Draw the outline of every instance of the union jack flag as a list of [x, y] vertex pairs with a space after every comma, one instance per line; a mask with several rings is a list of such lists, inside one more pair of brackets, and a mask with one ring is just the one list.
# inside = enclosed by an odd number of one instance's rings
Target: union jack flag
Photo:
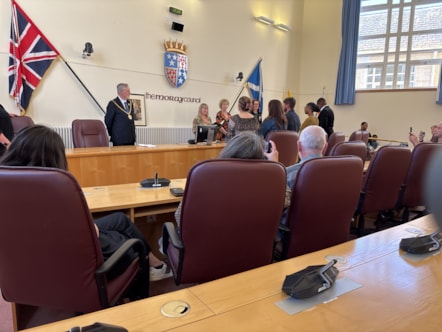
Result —
[[16, 101], [17, 105], [25, 111], [28, 107], [32, 93], [37, 86], [54, 59], [60, 54], [57, 51], [29, 18], [15, 1], [12, 1], [11, 33], [10, 40], [9, 65], [9, 93]]

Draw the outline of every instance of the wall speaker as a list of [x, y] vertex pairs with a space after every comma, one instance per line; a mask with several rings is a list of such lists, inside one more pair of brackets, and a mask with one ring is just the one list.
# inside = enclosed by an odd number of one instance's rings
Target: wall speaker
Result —
[[182, 32], [184, 28], [184, 25], [176, 22], [172, 22], [172, 26], [171, 29], [177, 31]]

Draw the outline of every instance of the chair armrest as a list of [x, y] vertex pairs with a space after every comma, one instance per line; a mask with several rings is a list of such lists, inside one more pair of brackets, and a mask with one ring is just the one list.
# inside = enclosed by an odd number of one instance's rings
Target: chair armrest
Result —
[[185, 247], [184, 246], [176, 231], [176, 229], [175, 225], [171, 222], [165, 222], [163, 226], [163, 251], [166, 252], [170, 241], [175, 248], [181, 250]]
[[[141, 240], [137, 239], [128, 239], [99, 267], [95, 270], [95, 278], [97, 282], [99, 290], [100, 301], [104, 309], [105, 308], [111, 305], [106, 286], [107, 280], [107, 275], [126, 254], [132, 249], [138, 254], [138, 258], [139, 272], [142, 276], [148, 286], [149, 280], [149, 274], [147, 268], [147, 254], [144, 245]], [[148, 290], [146, 290], [146, 294], [142, 295], [145, 297], [149, 296], [148, 295]]]
[[96, 274], [100, 274], [107, 273], [120, 261], [132, 247], [137, 254], [140, 260], [146, 260], [147, 255], [143, 244], [141, 240], [137, 239], [128, 239], [96, 270]]
[[361, 191], [360, 194], [356, 209], [355, 208], [354, 217], [359, 215], [363, 205], [365, 198], [366, 193], [363, 191]]

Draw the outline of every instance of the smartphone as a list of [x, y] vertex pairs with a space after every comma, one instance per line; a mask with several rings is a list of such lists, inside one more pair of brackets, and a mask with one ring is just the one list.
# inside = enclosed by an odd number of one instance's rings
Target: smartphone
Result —
[[412, 133], [413, 131], [411, 126], [410, 129], [409, 133]]
[[265, 142], [264, 152], [267, 153], [271, 153], [272, 151], [272, 146], [270, 142], [268, 141]]
[[184, 195], [184, 189], [179, 187], [174, 187], [176, 188], [170, 188], [170, 193], [174, 196], [179, 197]]

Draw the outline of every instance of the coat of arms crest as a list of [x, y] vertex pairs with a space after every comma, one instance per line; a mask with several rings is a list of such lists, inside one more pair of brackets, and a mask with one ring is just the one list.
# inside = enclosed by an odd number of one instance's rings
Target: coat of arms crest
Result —
[[178, 88], [183, 85], [186, 80], [187, 76], [188, 64], [188, 58], [186, 54], [187, 50], [187, 46], [183, 42], [173, 41], [164, 41], [164, 46], [166, 51], [164, 55], [164, 63], [165, 75], [169, 82], [173, 87]]

